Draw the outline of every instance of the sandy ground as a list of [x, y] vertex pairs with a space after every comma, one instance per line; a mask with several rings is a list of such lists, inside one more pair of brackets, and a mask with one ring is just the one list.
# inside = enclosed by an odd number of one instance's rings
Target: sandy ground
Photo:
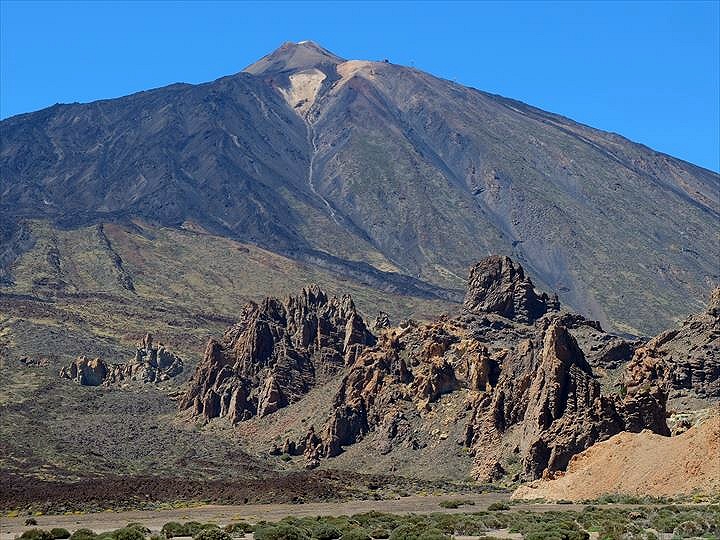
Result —
[[674, 496], [696, 492], [707, 494], [720, 492], [720, 414], [678, 436], [665, 437], [646, 431], [639, 433], [620, 433], [600, 443], [573, 457], [564, 476], [551, 480], [540, 480], [519, 488], [513, 495], [513, 499], [526, 499], [543, 498], [547, 500], [574, 500], [593, 499], [609, 493], [619, 493], [633, 495]]
[[[77, 515], [37, 516], [38, 527], [48, 529], [54, 527], [63, 527], [71, 531], [81, 528], [89, 528], [97, 532], [113, 530], [124, 526], [130, 522], [140, 522], [154, 531], [159, 530], [164, 523], [171, 521], [188, 521], [213, 522], [222, 526], [230, 522], [242, 520], [253, 522], [261, 520], [275, 521], [287, 516], [348, 515], [374, 510], [391, 513], [471, 512], [484, 510], [491, 503], [509, 499], [507, 494], [492, 493], [473, 495], [464, 494], [457, 496], [412, 496], [393, 500], [373, 501], [353, 501], [338, 503], [309, 503], [298, 505], [289, 504], [226, 506], [205, 506], [190, 508], [150, 511], [105, 512]], [[0, 518], [0, 540], [11, 540], [28, 528], [24, 523], [27, 515], [15, 518]], [[537, 511], [582, 509], [581, 505], [531, 505], [516, 505], [516, 509], [529, 509]], [[439, 506], [440, 501], [459, 498], [472, 500], [476, 504], [454, 509], [444, 509]]]

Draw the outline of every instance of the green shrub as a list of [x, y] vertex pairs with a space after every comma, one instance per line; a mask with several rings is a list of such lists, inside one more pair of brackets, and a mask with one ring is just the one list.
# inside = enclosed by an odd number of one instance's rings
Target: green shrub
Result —
[[370, 540], [370, 536], [367, 530], [361, 527], [357, 527], [348, 530], [342, 535], [341, 540]]
[[292, 457], [288, 454], [284, 454], [280, 456], [280, 459], [285, 462], [291, 461]]
[[113, 531], [109, 536], [115, 540], [145, 540], [145, 534], [138, 529], [133, 527], [126, 527]]
[[184, 532], [185, 532], [184, 536], [194, 536], [202, 530], [204, 526], [202, 523], [195, 521], [191, 521], [184, 523]]
[[24, 521], [25, 526], [35, 526], [38, 524], [36, 519], [32, 517], [28, 518]]
[[[161, 530], [161, 534], [166, 538], [172, 538], [178, 536], [186, 536], [186, 529], [184, 525], [178, 522], [169, 522], [164, 524]], [[73, 537], [71, 540], [75, 540]]]
[[337, 528], [327, 523], [322, 523], [314, 529], [312, 533], [312, 538], [319, 540], [335, 540], [341, 537], [342, 535], [341, 531]]
[[131, 528], [139, 530], [139, 531], [145, 535], [146, 535], [150, 534], [151, 530], [141, 523], [135, 522], [131, 522], [126, 525], [125, 528]]
[[92, 540], [96, 539], [97, 535], [92, 529], [82, 528], [77, 530], [71, 535], [70, 540]]
[[559, 523], [554, 523], [544, 523], [523, 535], [524, 540], [589, 540], [589, 534], [576, 528], [566, 527]]
[[70, 538], [71, 534], [67, 529], [61, 528], [51, 528], [50, 532], [55, 540], [68, 539]]
[[309, 540], [309, 537], [305, 531], [293, 525], [286, 523], [280, 523], [276, 525], [269, 525], [257, 526], [254, 532], [254, 540]]
[[694, 520], [688, 520], [690, 521], [685, 521], [676, 526], [673, 530], [673, 535], [678, 536], [683, 538], [694, 537], [700, 536], [705, 533], [705, 529], [704, 525]]
[[420, 533], [418, 537], [419, 540], [450, 540], [450, 536], [446, 534], [441, 530], [436, 528], [429, 528]]
[[504, 502], [496, 502], [489, 505], [488, 508], [489, 511], [501, 511], [510, 510], [510, 505]]
[[23, 534], [19, 537], [24, 540], [55, 540], [51, 532], [43, 529], [34, 528], [23, 532]]
[[232, 538], [230, 534], [219, 528], [216, 526], [212, 527], [204, 528], [194, 535], [193, 538], [195, 540], [231, 540]]
[[391, 540], [450, 540], [449, 536], [439, 529], [427, 525], [422, 523], [408, 523], [399, 527], [392, 531], [389, 538]]
[[374, 539], [382, 540], [387, 539], [389, 538], [390, 534], [390, 532], [386, 529], [380, 528], [376, 528], [378, 529], [374, 529], [370, 532], [370, 536]]
[[226, 526], [224, 530], [232, 535], [237, 535], [242, 532], [243, 534], [253, 532], [254, 528], [252, 525], [245, 522], [237, 522], [235, 523], [231, 523]]

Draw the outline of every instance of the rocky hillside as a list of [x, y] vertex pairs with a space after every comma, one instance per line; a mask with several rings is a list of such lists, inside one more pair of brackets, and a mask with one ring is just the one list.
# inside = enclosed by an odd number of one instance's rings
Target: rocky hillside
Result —
[[[718, 246], [713, 234], [718, 224], [720, 176], [626, 140], [518, 102], [439, 79], [417, 70], [384, 62], [345, 60], [310, 42], [286, 44], [242, 72], [201, 85], [177, 84], [112, 100], [55, 106], [0, 122], [0, 275], [5, 293], [30, 296], [103, 292], [141, 303], [150, 295], [135, 284], [149, 279], [142, 257], [118, 255], [106, 224], [116, 225], [116, 243], [140, 242], [147, 259], [169, 255], [152, 237], [191, 231], [215, 245], [230, 240], [261, 249], [294, 267], [292, 281], [308, 272], [338, 275], [370, 294], [396, 294], [409, 305], [421, 300], [460, 302], [466, 267], [490, 253], [505, 253], [520, 261], [535, 281], [577, 311], [612, 328], [634, 334], [654, 333], [700, 308], [705, 290], [718, 282]], [[100, 225], [96, 246], [110, 273], [92, 272], [91, 277], [112, 276], [97, 287], [84, 268], [98, 261], [53, 244], [52, 239], [79, 233]], [[215, 272], [210, 302], [218, 305], [227, 294], [251, 295], [231, 284], [239, 252], [229, 262]], [[175, 282], [172, 266], [153, 276], [154, 292], [172, 290]], [[200, 252], [182, 249], [168, 257], [179, 267], [190, 267]], [[35, 249], [48, 271], [40, 275], [22, 261]], [[207, 281], [189, 280], [191, 297], [204, 297]], [[259, 296], [283, 293], [270, 281]], [[85, 275], [71, 283], [64, 276], [77, 268]], [[418, 306], [407, 305], [405, 317]]]
[[[538, 292], [521, 266], [504, 256], [491, 256], [471, 268], [462, 314], [425, 323], [409, 320], [397, 327], [380, 328], [374, 338], [348, 297], [328, 299], [316, 286], [284, 301], [268, 298], [260, 305], [248, 304], [239, 323], [228, 330], [221, 341], [211, 340], [179, 409], [205, 422], [221, 416], [229, 420], [240, 437], [276, 455], [283, 453], [300, 457], [307, 467], [375, 463], [370, 468], [402, 463], [422, 475], [422, 463], [449, 459], [463, 448], [454, 476], [471, 474], [481, 480], [537, 478], [565, 470], [572, 456], [622, 431], [649, 431], [668, 436], [666, 401], [675, 384], [664, 374], [677, 372], [679, 357], [656, 351], [661, 335], [643, 346], [604, 332], [600, 324], [561, 308], [558, 299]], [[720, 365], [716, 322], [707, 325], [687, 323], [685, 337], [693, 341], [697, 352], [687, 363], [703, 365], [704, 376], [691, 377], [689, 385], [711, 402], [714, 398], [704, 390], [717, 384], [716, 370]], [[706, 314], [693, 319], [716, 315], [713, 303]], [[618, 380], [606, 380], [616, 371]]]

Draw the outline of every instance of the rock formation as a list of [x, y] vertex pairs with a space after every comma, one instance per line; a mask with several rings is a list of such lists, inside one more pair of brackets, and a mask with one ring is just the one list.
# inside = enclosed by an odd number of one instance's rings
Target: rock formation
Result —
[[[668, 391], [679, 376], [660, 353], [672, 340], [693, 330], [697, 356], [688, 384], [708, 394], [713, 393], [711, 366], [716, 365], [717, 305], [686, 323], [669, 340], [659, 336], [645, 345], [605, 333], [599, 323], [560, 309], [557, 300], [537, 291], [521, 266], [506, 257], [489, 257], [472, 267], [463, 312], [455, 317], [445, 316], [427, 324], [408, 320], [395, 327], [376, 323], [377, 339], [368, 330], [348, 297], [330, 299], [315, 286], [282, 302], [272, 298], [245, 307], [238, 323], [229, 329], [221, 340], [211, 340], [180, 407], [204, 418], [227, 417], [233, 422], [275, 414], [283, 427], [300, 415], [303, 397], [313, 388], [339, 378], [339, 385], [332, 384], [334, 395], [326, 409], [314, 410], [322, 420], [315, 426], [296, 426], [282, 439], [273, 439], [271, 453], [305, 457], [307, 467], [312, 468], [361, 442], [362, 451], [412, 460], [412, 451], [429, 452], [440, 444], [459, 444], [474, 461], [472, 474], [480, 480], [548, 478], [565, 469], [574, 455], [622, 431], [670, 434], [666, 421]], [[616, 388], [604, 376], [609, 370], [620, 370]], [[293, 404], [298, 405], [284, 416], [279, 411]]]
[[146, 334], [138, 345], [134, 358], [129, 363], [108, 363], [99, 358], [89, 359], [83, 356], [78, 357], [73, 363], [61, 369], [60, 376], [74, 381], [81, 385], [92, 386], [102, 385], [107, 386], [126, 382], [157, 383], [165, 381], [180, 374], [183, 370], [183, 361], [176, 355], [160, 344], [153, 344], [152, 334]]
[[68, 366], [64, 367], [60, 370], [60, 376], [72, 380], [78, 384], [85, 386], [99, 386], [109, 381], [108, 376], [110, 370], [108, 364], [99, 358], [89, 359], [83, 356], [80, 356]]
[[301, 295], [289, 297], [283, 301], [276, 298], [267, 298], [259, 304], [249, 303], [243, 309], [239, 322], [226, 331], [221, 340], [210, 339], [203, 359], [194, 373], [190, 386], [179, 406], [205, 418], [227, 417], [233, 422], [246, 420], [256, 415], [265, 416], [298, 400], [317, 384], [341, 373], [345, 366], [352, 364], [365, 346], [374, 344], [375, 338], [368, 330], [349, 296], [329, 298], [318, 286], [314, 285], [301, 291]]
[[[682, 409], [683, 398], [699, 398], [714, 402], [720, 401], [720, 286], [712, 291], [706, 310], [702, 313], [691, 316], [680, 323], [677, 328], [663, 332], [649, 341], [646, 345], [637, 349], [628, 367], [628, 373], [643, 372], [657, 384], [665, 386], [671, 399], [676, 400]], [[623, 381], [629, 391], [636, 383], [631, 379]]]
[[468, 283], [468, 288], [464, 302], [464, 307], [468, 312], [477, 313], [494, 313], [519, 322], [531, 322], [537, 319], [549, 311], [556, 311], [559, 307], [559, 301], [555, 295], [551, 300], [545, 293], [537, 294], [531, 280], [525, 276], [524, 269], [506, 256], [492, 256], [484, 259], [471, 268]]
[[382, 433], [381, 454], [399, 446], [419, 448], [425, 444], [415, 436], [426, 414], [440, 398], [462, 399], [469, 416], [455, 422], [465, 422], [465, 435], [460, 441], [475, 457], [475, 477], [491, 481], [509, 473], [509, 462], [519, 462], [518, 477], [536, 478], [565, 468], [573, 455], [621, 431], [649, 429], [664, 435], [669, 434], [665, 419], [665, 395], [661, 386], [648, 384], [646, 378], [652, 379], [652, 372], [627, 375], [636, 382], [623, 397], [618, 394], [604, 395], [584, 353], [569, 328], [591, 328], [595, 341], [622, 348], [621, 341], [604, 333], [598, 324], [575, 315], [560, 312], [556, 301], [537, 293], [521, 267], [505, 257], [489, 257], [471, 269], [464, 313], [457, 318], [384, 331], [377, 346], [365, 349], [347, 371], [334, 401], [334, 409], [315, 447], [305, 450], [306, 455], [333, 457], [371, 432]]

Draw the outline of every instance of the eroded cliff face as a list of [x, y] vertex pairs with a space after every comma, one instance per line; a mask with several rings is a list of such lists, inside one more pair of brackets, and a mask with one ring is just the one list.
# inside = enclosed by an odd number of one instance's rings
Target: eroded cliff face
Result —
[[180, 407], [209, 420], [216, 417], [226, 417], [233, 422], [246, 420], [256, 415], [264, 416], [297, 401], [317, 384], [341, 373], [344, 367], [352, 363], [365, 346], [373, 344], [375, 339], [366, 327], [349, 296], [329, 298], [317, 285], [302, 290], [301, 295], [289, 297], [283, 301], [276, 298], [267, 298], [260, 304], [250, 303], [244, 307], [239, 322], [228, 330], [221, 340], [209, 340], [203, 359], [195, 371], [188, 390], [180, 403]]
[[[682, 409], [687, 398], [702, 399], [712, 402], [720, 401], [720, 286], [712, 291], [706, 311], [689, 317], [681, 322], [676, 328], [663, 332], [652, 339], [645, 345], [638, 348], [628, 366], [628, 373], [643, 373], [644, 378], [666, 387], [670, 398], [676, 403], [676, 407]], [[636, 383], [632, 378], [624, 382], [630, 392]]]
[[[669, 436], [666, 407], [672, 367], [647, 351], [657, 351], [659, 337], [644, 346], [606, 333], [598, 323], [560, 309], [557, 300], [537, 291], [521, 267], [506, 257], [487, 257], [472, 268], [463, 313], [422, 324], [409, 320], [397, 327], [376, 324], [377, 339], [370, 333], [348, 297], [328, 299], [316, 286], [283, 302], [273, 299], [247, 306], [239, 323], [229, 329], [221, 341], [211, 341], [181, 406], [206, 419], [225, 415], [235, 421], [268, 415], [290, 404], [303, 409], [303, 397], [313, 388], [335, 379], [333, 399], [312, 428], [302, 427], [280, 445], [273, 441], [271, 452], [305, 456], [307, 467], [319, 466], [323, 459], [336, 457], [362, 442], [362, 450], [381, 457], [395, 452], [404, 459], [412, 459], [412, 454], [452, 435], [473, 459], [472, 475], [481, 480], [540, 478], [565, 469], [572, 456], [621, 431], [639, 432], [646, 429]], [[698, 351], [706, 351], [702, 365], [717, 363], [712, 346], [716, 334], [710, 331], [698, 337]], [[625, 364], [615, 391], [602, 388], [599, 374]], [[711, 306], [696, 330], [707, 327], [718, 310]], [[452, 428], [441, 432], [431, 419], [440, 416]]]

